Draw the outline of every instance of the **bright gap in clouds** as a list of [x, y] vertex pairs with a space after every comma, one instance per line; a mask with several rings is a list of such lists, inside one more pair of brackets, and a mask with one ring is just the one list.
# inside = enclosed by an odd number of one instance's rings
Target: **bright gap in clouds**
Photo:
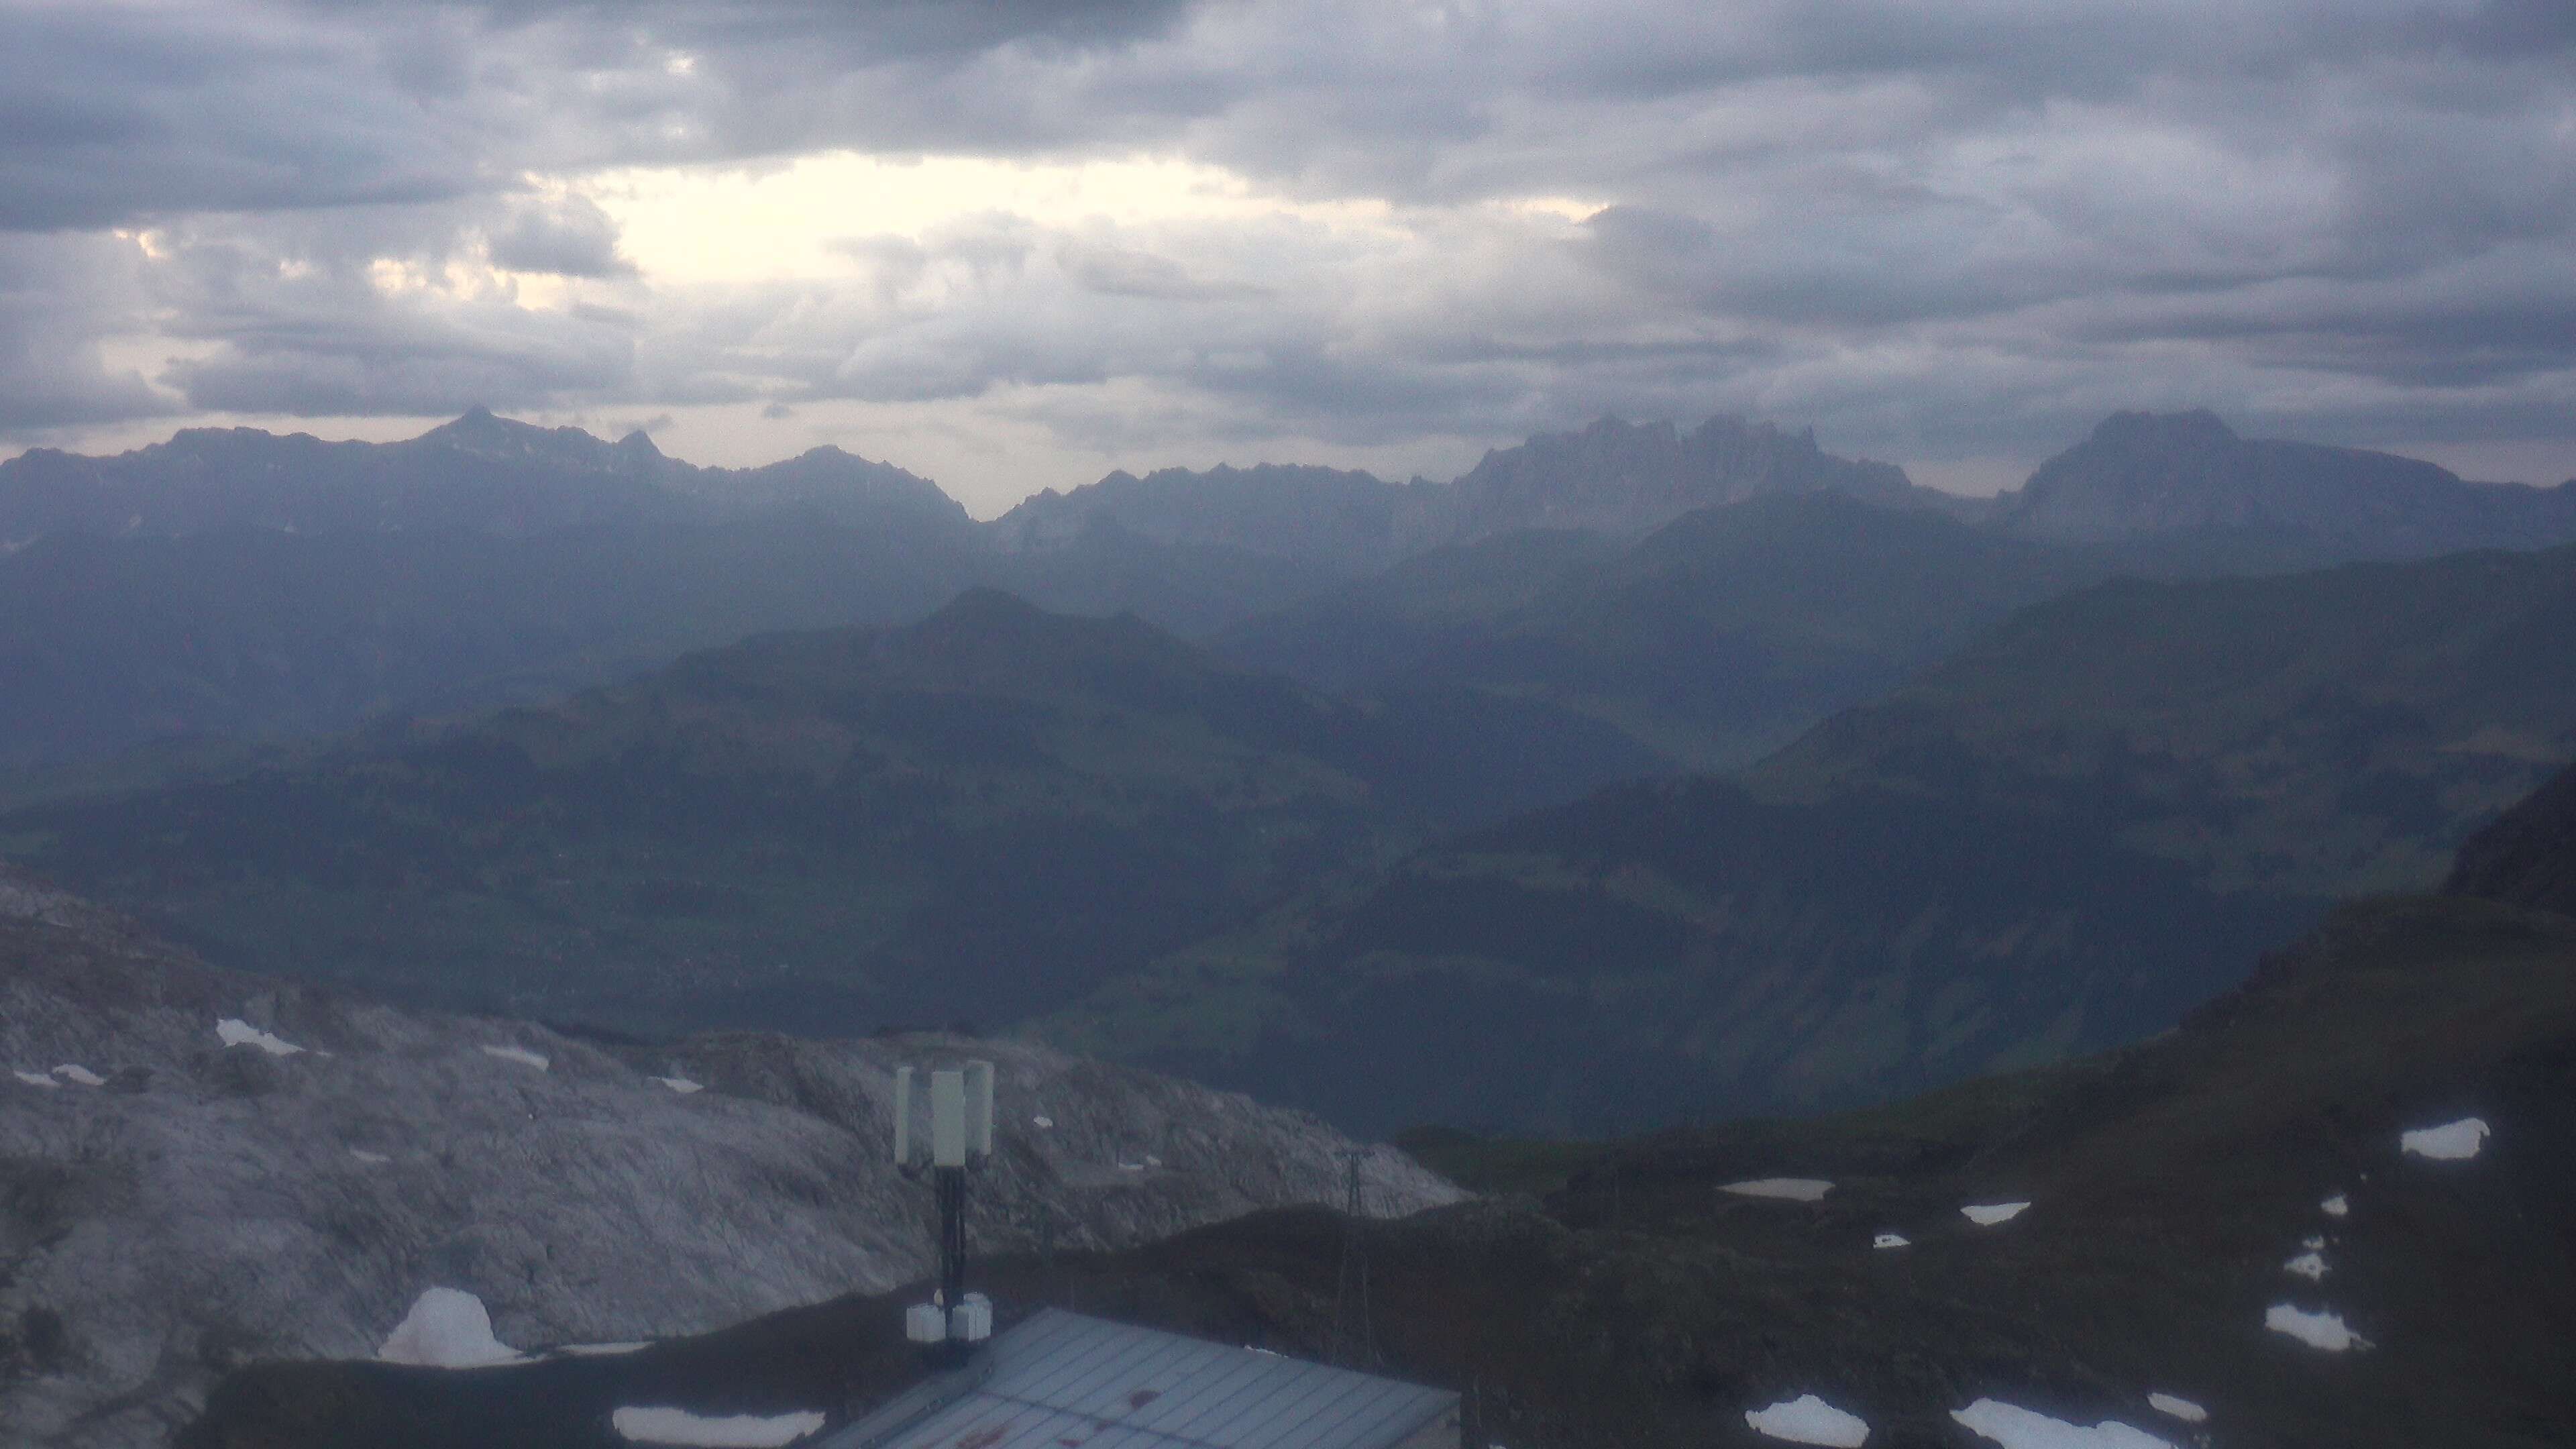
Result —
[[[963, 155], [892, 159], [844, 151], [805, 156], [771, 170], [694, 167], [615, 170], [567, 184], [605, 211], [620, 227], [622, 252], [651, 280], [675, 282], [747, 282], [857, 274], [863, 265], [832, 244], [843, 239], [892, 234], [916, 237], [961, 219], [1006, 212], [1047, 228], [1293, 217], [1341, 229], [1394, 230], [1393, 209], [1379, 199], [1303, 201], [1262, 193], [1233, 172], [1168, 156], [1024, 164]], [[1513, 203], [1521, 209], [1588, 216], [1579, 200], [1542, 196]]]

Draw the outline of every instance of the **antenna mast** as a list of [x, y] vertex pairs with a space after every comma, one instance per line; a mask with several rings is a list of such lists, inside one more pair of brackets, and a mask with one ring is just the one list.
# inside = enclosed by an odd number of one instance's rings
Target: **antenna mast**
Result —
[[[930, 1072], [930, 1171], [933, 1180], [938, 1254], [938, 1288], [932, 1302], [913, 1305], [907, 1312], [907, 1338], [927, 1346], [948, 1345], [947, 1351], [959, 1355], [991, 1334], [990, 1300], [966, 1289], [968, 1250], [965, 1217], [969, 1166], [990, 1160], [993, 1141], [993, 1067], [989, 1061], [971, 1060], [958, 1069]], [[922, 1167], [913, 1159], [911, 1121], [914, 1069], [906, 1065], [895, 1072], [893, 1152], [897, 1166], [908, 1177], [918, 1177]]]

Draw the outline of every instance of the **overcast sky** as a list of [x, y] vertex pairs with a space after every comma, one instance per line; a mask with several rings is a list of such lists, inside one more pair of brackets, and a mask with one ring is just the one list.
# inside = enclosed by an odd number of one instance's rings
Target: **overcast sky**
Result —
[[2018, 478], [2114, 408], [2212, 406], [2245, 431], [2413, 451], [2477, 476], [2552, 483], [2576, 473], [2576, 5], [2566, 0], [1327, 0], [838, 0], [457, 6], [0, 0], [0, 456], [37, 444], [109, 451], [210, 422], [397, 438], [470, 405], [612, 433], [643, 424], [676, 456], [751, 464], [829, 441], [930, 474], [980, 514], [1118, 466], [1308, 461], [1450, 477], [1486, 448], [1607, 413], [1692, 423], [1719, 411], [1816, 429], [1828, 449], [1903, 463], [1919, 480], [1981, 492]]

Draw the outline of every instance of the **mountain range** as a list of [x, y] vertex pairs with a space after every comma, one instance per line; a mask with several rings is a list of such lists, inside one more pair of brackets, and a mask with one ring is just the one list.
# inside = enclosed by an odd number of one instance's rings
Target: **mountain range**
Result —
[[895, 1024], [1010, 1021], [1069, 1002], [1119, 969], [1219, 929], [1317, 879], [1366, 868], [1445, 829], [1497, 817], [1656, 766], [1612, 730], [1534, 703], [1415, 694], [1402, 707], [1366, 706], [1231, 666], [1141, 621], [1052, 615], [995, 591], [971, 591], [918, 625], [766, 635], [555, 704], [346, 741], [320, 754], [158, 789], [49, 802], [5, 816], [11, 850], [65, 880], [160, 922], [223, 964], [348, 981], [403, 1000], [662, 1034], [717, 1023], [852, 1034]]
[[[412, 443], [347, 453], [351, 491], [396, 497], [439, 456], [468, 471], [520, 459], [539, 496], [657, 498], [655, 519], [524, 530], [522, 512], [338, 532], [222, 526], [47, 532], [0, 563], [0, 592], [21, 587], [0, 717], [33, 762], [160, 730], [308, 738], [29, 775], [0, 821], [0, 849], [148, 918], [227, 965], [353, 982], [401, 1000], [660, 1035], [712, 1023], [848, 1032], [899, 1024], [1044, 1022], [1060, 1041], [1241, 1086], [1379, 1130], [1430, 1117], [1563, 1131], [1860, 1102], [2156, 1031], [2346, 893], [2427, 884], [2465, 833], [2576, 750], [2570, 552], [2487, 553], [2268, 574], [2322, 548], [2408, 550], [2461, 491], [2542, 509], [2565, 490], [2494, 490], [2357, 454], [2358, 498], [2411, 488], [2413, 523], [2327, 536], [2284, 516], [2141, 507], [2106, 540], [2047, 542], [2013, 521], [2045, 496], [2225, 490], [2344, 454], [2240, 442], [2209, 417], [2117, 418], [1980, 519], [1914, 495], [1896, 470], [1824, 455], [1812, 438], [1720, 419], [1689, 434], [1610, 422], [1494, 454], [1453, 485], [1298, 469], [1108, 481], [975, 526], [925, 484], [812, 454], [839, 484], [768, 487], [724, 517], [682, 516], [726, 479], [649, 451], [473, 414]], [[1473, 1067], [1449, 1077], [1383, 1034], [1399, 1021]], [[310, 738], [402, 696], [443, 713]], [[1049, 612], [1047, 596], [1156, 604], [1109, 620]], [[111, 460], [184, 496], [167, 457]], [[1156, 609], [1189, 614], [1201, 644], [1152, 623]], [[1013, 595], [952, 584], [988, 575], [1035, 585]]]
[[1110, 985], [1050, 1028], [1062, 1040], [1312, 1107], [1368, 1131], [1429, 1119], [1577, 1133], [1718, 1114], [1844, 1106], [2137, 1038], [2168, 1026], [2342, 896], [2435, 885], [2461, 840], [2576, 753], [2576, 547], [2371, 564], [2266, 578], [2106, 583], [2021, 610], [1883, 699], [1839, 713], [1737, 777], [1636, 782], [1432, 844], [1363, 889], [1336, 882]]
[[[1195, 638], [1236, 629], [1240, 657], [1332, 688], [1411, 666], [1440, 642], [1439, 677], [1541, 695], [1627, 727], [1638, 743], [1694, 768], [1740, 764], [1831, 709], [1860, 700], [2016, 602], [2102, 576], [2261, 571], [2483, 543], [2535, 546], [2576, 536], [2576, 490], [2487, 487], [2387, 455], [2238, 440], [2207, 415], [2120, 415], [1991, 508], [1914, 486], [1893, 466], [1834, 457], [1806, 434], [1720, 417], [1690, 431], [1610, 420], [1494, 452], [1449, 484], [1291, 466], [1117, 474], [978, 525], [926, 479], [825, 447], [761, 469], [704, 469], [664, 457], [641, 432], [615, 442], [475, 411], [409, 441], [379, 445], [204, 428], [110, 459], [35, 450], [0, 466], [0, 700], [47, 702], [0, 712], [0, 769], [39, 773], [149, 745], [311, 737], [384, 714], [449, 712], [553, 697], [765, 630], [906, 623], [968, 587], [999, 586], [1052, 609], [1138, 616]], [[1968, 562], [1957, 602], [1896, 586], [1879, 597], [1927, 612], [1904, 637], [1777, 639], [1766, 634], [1813, 587], [1888, 565], [1888, 536], [1914, 524], [1934, 551], [2001, 550], [1929, 528], [1943, 517], [2054, 546]], [[1748, 502], [1812, 519], [1807, 538], [1716, 524], [1694, 564], [1685, 535], [1644, 546], [1656, 529]], [[1756, 599], [1749, 580], [1710, 606], [1636, 576], [1712, 579], [1748, 563], [1785, 592]], [[1678, 677], [1704, 645], [1736, 684], [1696, 699], [1655, 699], [1645, 676]], [[1426, 618], [1419, 593], [1484, 569], [1483, 604], [1452, 591]], [[1530, 556], [1571, 537], [1594, 563]], [[2371, 506], [2338, 514], [2331, 502], [2346, 479]], [[1665, 626], [1652, 613], [1678, 603], [1689, 623]], [[1849, 501], [1903, 517], [1867, 524]], [[1562, 606], [1603, 617], [1560, 622]]]

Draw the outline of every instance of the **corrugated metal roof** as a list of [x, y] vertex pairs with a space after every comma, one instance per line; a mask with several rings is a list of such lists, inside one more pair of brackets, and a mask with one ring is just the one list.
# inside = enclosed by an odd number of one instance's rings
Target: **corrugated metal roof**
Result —
[[956, 1395], [912, 1396], [822, 1441], [830, 1449], [1282, 1449], [1389, 1449], [1456, 1405], [1457, 1394], [1277, 1355], [1047, 1309], [990, 1342], [980, 1381]]

